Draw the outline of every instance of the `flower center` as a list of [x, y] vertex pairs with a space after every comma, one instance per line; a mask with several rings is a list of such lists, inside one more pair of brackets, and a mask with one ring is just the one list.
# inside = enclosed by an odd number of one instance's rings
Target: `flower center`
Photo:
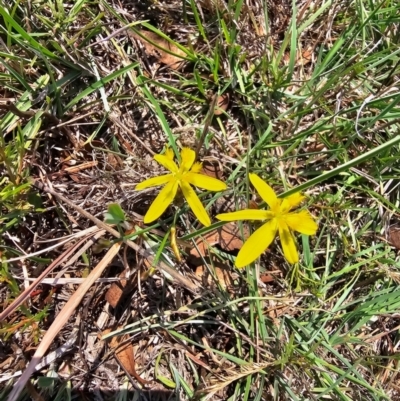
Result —
[[185, 174], [186, 173], [180, 170], [178, 172], [174, 174], [175, 178], [177, 181], [181, 181], [183, 177]]

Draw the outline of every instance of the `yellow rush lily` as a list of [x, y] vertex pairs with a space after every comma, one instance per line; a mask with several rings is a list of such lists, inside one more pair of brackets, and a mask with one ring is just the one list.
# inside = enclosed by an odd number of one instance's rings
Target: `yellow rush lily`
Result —
[[261, 255], [268, 247], [274, 239], [278, 231], [282, 245], [284, 255], [288, 262], [293, 264], [298, 262], [299, 258], [293, 233], [293, 231], [308, 235], [314, 235], [318, 228], [317, 224], [308, 211], [289, 212], [294, 208], [300, 204], [305, 197], [299, 193], [296, 193], [283, 199], [279, 199], [272, 188], [259, 177], [255, 174], [249, 174], [250, 180], [263, 200], [268, 204], [270, 210], [259, 210], [249, 209], [217, 215], [217, 219], [224, 221], [241, 220], [267, 220], [267, 222], [260, 227], [248, 238], [239, 252], [235, 263], [238, 268], [243, 267], [251, 263]]
[[188, 148], [183, 148], [180, 154], [181, 158], [181, 162], [179, 168], [174, 161], [174, 154], [172, 149], [167, 149], [164, 155], [155, 155], [154, 159], [172, 173], [150, 178], [140, 183], [136, 186], [136, 190], [141, 190], [143, 189], [166, 184], [155, 199], [144, 217], [144, 223], [150, 223], [160, 217], [173, 200], [179, 187], [195, 215], [204, 226], [212, 225], [210, 219], [200, 200], [191, 185], [210, 191], [224, 191], [227, 187], [225, 183], [217, 179], [201, 174], [202, 164], [195, 161], [196, 155], [194, 151]]

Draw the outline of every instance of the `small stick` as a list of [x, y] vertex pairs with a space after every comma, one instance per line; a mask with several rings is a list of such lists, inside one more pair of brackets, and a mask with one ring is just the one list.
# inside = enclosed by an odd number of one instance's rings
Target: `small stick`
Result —
[[96, 45], [100, 44], [109, 40], [114, 37], [120, 33], [125, 31], [133, 26], [138, 24], [139, 23], [135, 21], [122, 27], [113, 32], [105, 38], [102, 39], [98, 41], [87, 46], [88, 47], [92, 47]]
[[195, 152], [196, 153], [195, 162], [198, 158], [198, 157], [200, 150], [203, 145], [206, 136], [208, 132], [209, 127], [213, 119], [216, 105], [217, 103], [218, 97], [218, 93], [214, 94], [214, 95], [210, 105], [209, 108], [206, 118], [203, 130], [198, 142]]

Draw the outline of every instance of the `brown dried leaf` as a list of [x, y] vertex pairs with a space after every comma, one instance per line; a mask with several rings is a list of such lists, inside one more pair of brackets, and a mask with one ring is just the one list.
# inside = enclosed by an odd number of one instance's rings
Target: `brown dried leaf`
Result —
[[260, 274], [260, 281], [264, 283], [268, 283], [272, 282], [276, 280], [276, 277], [281, 277], [283, 276], [282, 271], [278, 270], [274, 270], [276, 271], [266, 271]]
[[[295, 61], [296, 65], [301, 65], [305, 66], [310, 63], [312, 62], [313, 57], [313, 53], [312, 49], [307, 49], [305, 50], [298, 50], [296, 53], [296, 59]], [[289, 63], [290, 59], [290, 53], [286, 52], [283, 57], [283, 61], [286, 65]]]
[[107, 153], [106, 156], [106, 160], [107, 162], [105, 166], [107, 170], [119, 170], [123, 168], [124, 164], [122, 160], [118, 155], [111, 153]]
[[117, 306], [124, 292], [124, 290], [127, 284], [127, 280], [125, 279], [126, 275], [123, 271], [118, 277], [122, 279], [121, 280], [117, 282], [113, 282], [107, 292], [105, 296], [106, 301], [114, 308]]
[[260, 275], [260, 281], [264, 283], [267, 283], [275, 281], [275, 279], [271, 274], [267, 273], [264, 273]]
[[[203, 258], [208, 259], [209, 264], [214, 266], [215, 276], [222, 287], [232, 287], [235, 277], [231, 267], [211, 257], [207, 256], [207, 251], [210, 246], [217, 245], [224, 251], [234, 251], [239, 249], [243, 246], [243, 242], [240, 230], [236, 223], [230, 222], [223, 226], [208, 233], [197, 240], [197, 247], [195, 247], [190, 250], [191, 262], [197, 266], [195, 274], [200, 278], [205, 286], [214, 284], [214, 280], [207, 267], [203, 263]], [[246, 238], [247, 238], [249, 234], [247, 229], [243, 231]]]
[[[224, 264], [213, 261], [215, 274], [221, 287], [225, 288], [228, 287], [232, 287], [234, 279], [231, 272], [232, 268]], [[202, 280], [203, 285], [210, 286], [214, 285], [214, 280], [207, 267], [203, 265], [201, 265], [196, 268], [195, 274]], [[219, 267], [215, 266], [217, 263]]]
[[[197, 250], [195, 246], [190, 252], [191, 256], [198, 257], [205, 256], [207, 252], [208, 247], [215, 245], [219, 245], [220, 248], [225, 251], [232, 251], [239, 250], [243, 245], [243, 241], [241, 238], [241, 233], [239, 228], [236, 223], [230, 222], [217, 229], [211, 231], [204, 236], [199, 238], [197, 241]], [[244, 232], [245, 240], [249, 235], [248, 230], [244, 228]]]
[[393, 246], [397, 249], [400, 249], [400, 229], [397, 227], [390, 227], [389, 230], [388, 237], [391, 244]]
[[202, 361], [199, 357], [199, 355], [203, 355], [201, 353], [196, 355], [196, 356], [191, 354], [190, 352], [186, 350], [185, 353], [186, 356], [191, 359], [191, 360], [205, 369], [209, 370], [207, 371], [212, 371], [211, 367]]
[[301, 58], [302, 63], [304, 66], [312, 62], [312, 58], [313, 54], [311, 49], [309, 50], [304, 50], [299, 58], [300, 60]]
[[202, 173], [205, 175], [222, 180], [223, 178], [223, 172], [221, 168], [219, 163], [204, 161], [202, 164]]
[[222, 114], [227, 110], [229, 103], [230, 97], [228, 93], [221, 94], [223, 95], [218, 96], [214, 113], [217, 116]]
[[132, 344], [128, 343], [119, 347], [118, 348], [118, 343], [116, 343], [117, 348], [116, 353], [116, 355], [123, 366], [130, 375], [133, 376], [135, 371], [135, 363]]
[[[112, 337], [109, 343], [109, 347], [115, 351], [115, 354], [119, 362], [126, 371], [126, 372], [137, 380], [144, 385], [152, 383], [140, 377], [136, 371], [135, 366], [135, 361], [134, 352], [132, 344], [128, 342], [123, 342], [129, 337], [123, 337], [121, 338], [116, 336]], [[102, 332], [104, 336], [109, 330]]]
[[152, 56], [157, 58], [159, 62], [164, 64], [173, 69], [177, 70], [181, 68], [183, 64], [186, 54], [179, 48], [172, 43], [153, 32], [149, 31], [139, 30], [139, 34], [131, 32], [129, 32], [130, 35], [141, 42], [149, 56]]

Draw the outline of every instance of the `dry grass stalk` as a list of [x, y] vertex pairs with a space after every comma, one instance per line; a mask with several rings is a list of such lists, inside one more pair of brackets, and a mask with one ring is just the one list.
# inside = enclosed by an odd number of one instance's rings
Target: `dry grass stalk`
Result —
[[239, 373], [231, 370], [224, 375], [216, 374], [217, 378], [213, 380], [211, 385], [196, 392], [196, 396], [205, 396], [204, 400], [208, 400], [212, 397], [218, 392], [222, 391], [226, 387], [235, 381], [243, 378], [244, 377], [262, 372], [264, 369], [270, 367], [273, 363], [268, 363], [260, 364], [254, 363], [251, 365], [245, 366], [241, 366]]
[[15, 385], [9, 396], [8, 401], [17, 401], [19, 395], [35, 370], [35, 366], [40, 362], [49, 347], [56, 336], [74, 312], [83, 298], [87, 293], [94, 282], [99, 278], [105, 269], [113, 259], [118, 252], [122, 244], [120, 243], [115, 243], [110, 249], [99, 264], [94, 269], [67, 302], [50, 327], [44, 336], [28, 366]]

